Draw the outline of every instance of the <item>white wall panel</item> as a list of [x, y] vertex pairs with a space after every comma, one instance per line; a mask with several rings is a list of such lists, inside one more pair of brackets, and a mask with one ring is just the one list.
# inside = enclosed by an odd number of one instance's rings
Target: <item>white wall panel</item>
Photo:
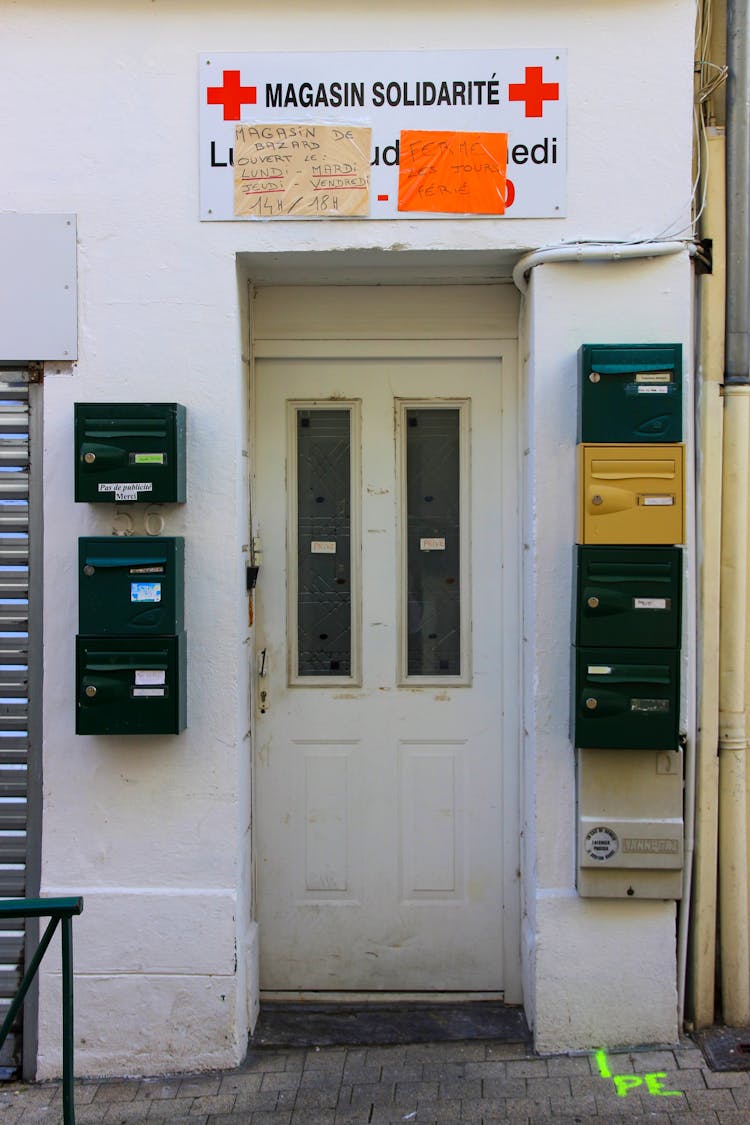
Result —
[[77, 309], [76, 220], [74, 215], [0, 213], [0, 361], [7, 362], [52, 360], [71, 361], [77, 359]]

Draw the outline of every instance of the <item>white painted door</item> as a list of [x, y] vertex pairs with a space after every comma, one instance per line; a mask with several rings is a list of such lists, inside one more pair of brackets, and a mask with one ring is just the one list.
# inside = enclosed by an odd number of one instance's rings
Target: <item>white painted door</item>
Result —
[[504, 915], [516, 919], [516, 801], [513, 787], [519, 652], [516, 571], [514, 357], [510, 344], [502, 355], [473, 358], [267, 358], [256, 361], [256, 522], [264, 553], [255, 601], [259, 675], [256, 687], [255, 775], [256, 875], [263, 990], [502, 992], [506, 960], [515, 961], [518, 933], [509, 934]]

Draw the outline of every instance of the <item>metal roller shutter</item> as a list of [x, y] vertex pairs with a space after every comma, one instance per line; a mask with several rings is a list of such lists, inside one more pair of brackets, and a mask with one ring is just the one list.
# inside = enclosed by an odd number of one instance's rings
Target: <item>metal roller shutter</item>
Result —
[[[38, 856], [37, 795], [40, 767], [38, 675], [34, 669], [42, 614], [30, 589], [30, 574], [37, 578], [40, 543], [32, 546], [34, 518], [30, 516], [34, 489], [30, 468], [31, 450], [30, 379], [34, 378], [33, 368], [22, 367], [0, 369], [0, 897], [13, 898], [39, 894], [34, 861], [29, 869], [29, 844], [35, 836], [33, 849]], [[22, 921], [0, 920], [0, 1016], [1, 1020], [21, 981], [26, 935]], [[18, 1028], [7, 1040], [0, 1055], [0, 1074], [17, 1070], [21, 1060], [21, 1032]]]

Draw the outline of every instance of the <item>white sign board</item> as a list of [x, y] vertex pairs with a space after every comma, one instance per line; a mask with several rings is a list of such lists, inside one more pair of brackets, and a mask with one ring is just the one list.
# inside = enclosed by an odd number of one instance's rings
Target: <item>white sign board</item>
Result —
[[76, 216], [72, 214], [18, 214], [9, 212], [0, 215], [0, 361], [16, 362], [54, 360], [73, 361], [78, 356], [77, 312]]
[[[565, 53], [557, 49], [527, 49], [477, 51], [322, 53], [223, 53], [200, 56], [200, 218], [206, 220], [295, 219], [295, 215], [273, 210], [265, 193], [256, 213], [247, 214], [247, 206], [236, 209], [234, 155], [237, 125], [258, 127], [258, 159], [264, 155], [262, 126], [274, 127], [274, 159], [279, 160], [279, 127], [290, 126], [289, 149], [305, 140], [305, 127], [369, 128], [371, 141], [368, 215], [370, 219], [477, 217], [488, 214], [485, 194], [473, 192], [474, 177], [488, 170], [477, 155], [492, 139], [503, 138], [493, 149], [492, 172], [500, 174], [503, 219], [565, 216], [566, 152], [566, 108]], [[424, 152], [443, 152], [445, 158], [438, 166], [411, 165], [410, 175], [430, 175], [430, 190], [422, 193], [424, 212], [406, 204], [401, 156], [402, 134], [407, 132], [412, 153], [415, 130], [423, 133]], [[435, 195], [456, 194], [449, 211], [437, 206]], [[324, 176], [328, 168], [314, 165], [315, 151], [311, 142], [310, 165]], [[507, 152], [507, 165], [498, 169], [497, 154]], [[306, 213], [296, 221], [316, 217]], [[471, 143], [460, 143], [465, 133]]]

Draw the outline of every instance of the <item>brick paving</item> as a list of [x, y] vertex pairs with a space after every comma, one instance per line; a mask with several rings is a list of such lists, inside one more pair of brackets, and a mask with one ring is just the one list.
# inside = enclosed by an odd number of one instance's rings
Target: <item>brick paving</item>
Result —
[[[747, 1125], [750, 1120], [750, 1077], [747, 1072], [717, 1074], [708, 1068], [700, 1051], [688, 1041], [672, 1049], [607, 1052], [605, 1060], [592, 1055], [541, 1057], [529, 1054], [520, 1046], [486, 1041], [395, 1046], [252, 1050], [242, 1068], [229, 1072], [136, 1079], [84, 1080], [76, 1081], [76, 1125], [397, 1125], [482, 1125], [503, 1120], [526, 1125], [673, 1125]], [[62, 1100], [59, 1082], [32, 1084], [11, 1083], [0, 1086], [0, 1125], [62, 1125]]]

